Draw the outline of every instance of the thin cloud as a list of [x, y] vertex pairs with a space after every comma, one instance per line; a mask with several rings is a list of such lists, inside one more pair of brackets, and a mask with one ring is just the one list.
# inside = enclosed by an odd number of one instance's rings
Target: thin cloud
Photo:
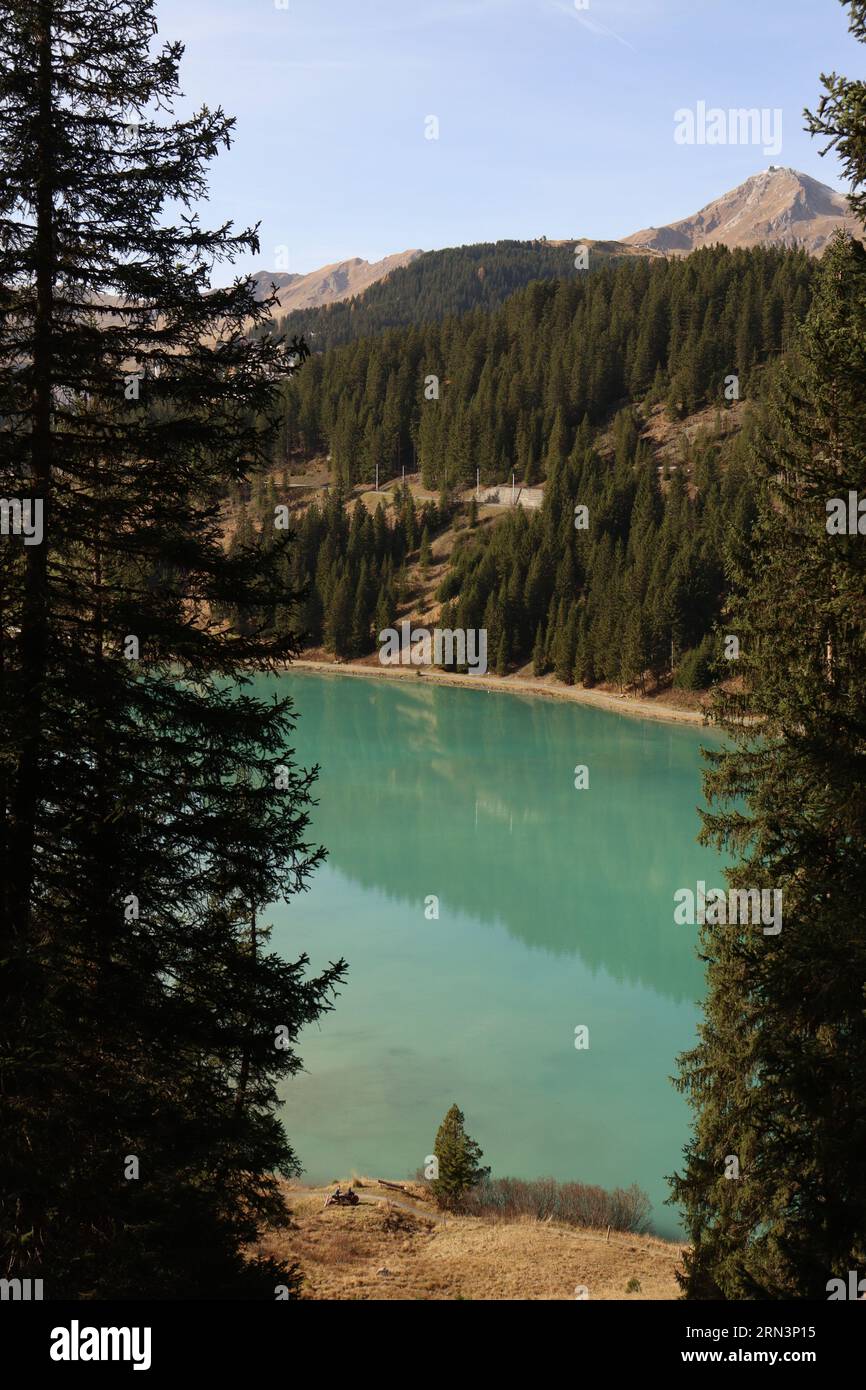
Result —
[[574, 19], [583, 27], [597, 36], [612, 39], [634, 52], [638, 51], [634, 45], [610, 28], [589, 16], [586, 11], [579, 10], [572, 4], [567, 3], [567, 0], [551, 0], [553, 8]]

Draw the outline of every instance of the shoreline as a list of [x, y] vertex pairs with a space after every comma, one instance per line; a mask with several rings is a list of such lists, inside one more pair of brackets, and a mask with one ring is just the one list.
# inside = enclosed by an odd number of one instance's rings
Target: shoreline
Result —
[[703, 727], [708, 727], [703, 711], [682, 708], [657, 701], [555, 683], [545, 678], [518, 676], [464, 676], [431, 668], [411, 667], [390, 667], [353, 662], [338, 662], [299, 658], [283, 665], [285, 673], [297, 670], [335, 676], [350, 676], [370, 679], [407, 680], [415, 684], [434, 683], [457, 688], [483, 690], [568, 701], [638, 718]]

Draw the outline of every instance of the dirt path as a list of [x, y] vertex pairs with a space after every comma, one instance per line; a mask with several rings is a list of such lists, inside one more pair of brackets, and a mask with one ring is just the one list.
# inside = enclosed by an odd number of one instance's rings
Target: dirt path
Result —
[[377, 1196], [359, 1195], [359, 1203], [365, 1203], [369, 1205], [378, 1205], [384, 1201], [432, 1224], [441, 1225], [446, 1224], [446, 1216], [434, 1209], [395, 1198], [388, 1191]]
[[[351, 1186], [360, 1204], [375, 1205], [385, 1202], [408, 1212], [433, 1224], [445, 1224], [446, 1218], [437, 1208], [409, 1199], [405, 1193], [396, 1196], [391, 1186], [365, 1179], [362, 1188]], [[310, 1192], [319, 1190], [315, 1188], [295, 1189]]]

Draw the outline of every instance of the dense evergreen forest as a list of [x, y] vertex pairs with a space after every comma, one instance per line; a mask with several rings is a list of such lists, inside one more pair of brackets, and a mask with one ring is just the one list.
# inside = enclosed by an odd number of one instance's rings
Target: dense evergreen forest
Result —
[[[529, 242], [506, 240], [425, 252], [405, 267], [399, 268], [355, 298], [315, 309], [296, 311], [280, 318], [277, 327], [280, 334], [303, 336], [319, 351], [380, 333], [385, 329], [437, 322], [450, 315], [459, 315], [475, 308], [493, 310], [518, 289], [536, 279], [565, 278], [575, 273], [575, 251], [582, 243], [551, 244], [544, 240]], [[616, 243], [591, 243], [589, 266], [594, 268], [608, 262], [616, 252]]]
[[473, 483], [480, 467], [482, 483], [504, 479], [514, 470], [521, 482], [535, 483], [572, 450], [581, 421], [601, 426], [615, 408], [629, 401], [666, 400], [673, 413], [689, 414], [708, 402], [724, 403], [727, 378], [736, 376], [741, 397], [753, 390], [755, 369], [784, 350], [808, 306], [814, 265], [804, 252], [711, 248], [683, 260], [630, 262], [529, 284], [492, 313], [480, 309], [433, 324], [386, 331], [322, 353], [316, 351], [285, 389], [282, 449], [307, 455], [330, 452], [335, 476], [349, 483], [373, 477], [378, 464], [380, 480], [419, 467], [427, 487]]
[[[443, 525], [448, 516], [431, 502], [417, 508], [408, 488], [394, 492], [387, 512], [381, 503], [373, 516], [360, 501], [348, 515], [342, 488], [333, 488], [321, 506], [313, 502], [297, 522], [290, 547], [275, 559], [287, 597], [287, 603], [269, 608], [263, 622], [261, 612], [240, 611], [230, 606], [217, 609], [221, 616], [231, 618], [237, 630], [249, 634], [257, 625], [266, 633], [300, 632], [305, 646], [324, 644], [339, 657], [362, 656], [374, 649], [375, 634], [393, 623], [407, 594], [406, 563], [413, 554], [423, 567], [430, 562], [430, 538]], [[268, 551], [277, 544], [273, 519], [282, 494], [272, 480], [254, 490], [249, 506], [242, 500], [237, 507], [237, 526], [229, 548], [230, 558], [236, 558], [253, 548]]]
[[[732, 397], [758, 398], [808, 309], [815, 264], [801, 252], [713, 248], [682, 261], [629, 263], [562, 280], [532, 283], [491, 314], [479, 310], [423, 328], [393, 331], [313, 356], [284, 388], [284, 436], [303, 457], [329, 447], [335, 484], [325, 505], [313, 505], [296, 521], [297, 539], [282, 562], [285, 591], [307, 595], [265, 614], [266, 631], [296, 630], [307, 646], [324, 646], [342, 658], [375, 651], [377, 634], [424, 593], [432, 539], [456, 521], [450, 567], [437, 587], [441, 627], [487, 630], [489, 664], [502, 675], [531, 661], [535, 674], [588, 685], [603, 681], [642, 689], [672, 679], [686, 688], [703, 688], [722, 671], [715, 630], [725, 610], [725, 571], [748, 540], [755, 505], [748, 453], [751, 426], [733, 428]], [[477, 467], [486, 483], [517, 473], [522, 481], [546, 483], [541, 509], [509, 512], [490, 526], [477, 527], [477, 507], [455, 503], [456, 491], [475, 481]], [[381, 479], [417, 458], [424, 484], [439, 491], [439, 503], [419, 508], [399, 485], [372, 517], [360, 503], [349, 519], [342, 502], [353, 482], [369, 478], [378, 462]], [[661, 468], [641, 431], [650, 407], [662, 404], [675, 420], [715, 403], [708, 422]], [[275, 545], [274, 514], [290, 494], [261, 478], [247, 505], [240, 503], [233, 547]], [[439, 399], [426, 399], [429, 376], [439, 380]], [[582, 525], [574, 508], [587, 508]]]
[[[710, 433], [698, 440], [688, 463], [677, 467], [664, 484], [645, 443], [640, 440], [633, 412], [625, 409], [616, 419], [614, 461], [603, 459], [593, 447], [586, 428], [567, 459], [552, 464], [541, 510], [527, 514], [519, 507], [482, 535], [457, 547], [453, 567], [439, 588], [443, 627], [486, 628], [489, 653], [499, 675], [531, 660], [535, 676], [552, 671], [560, 681], [591, 686], [601, 680], [645, 688], [648, 678], [658, 682], [675, 671], [678, 684], [693, 688], [707, 685], [713, 674], [713, 628], [722, 613], [725, 595], [724, 572], [730, 547], [747, 542], [753, 511], [752, 487], [737, 442]], [[586, 527], [576, 528], [575, 507], [586, 508]]]
[[[747, 542], [754, 507], [744, 437], [704, 430], [664, 479], [639, 431], [637, 412], [627, 407], [614, 420], [614, 458], [604, 457], [593, 443], [593, 430], [584, 423], [569, 456], [551, 467], [541, 509], [526, 513], [520, 506], [485, 528], [477, 528], [474, 502], [462, 516], [448, 570], [437, 589], [442, 627], [487, 630], [489, 661], [499, 675], [531, 660], [537, 676], [552, 670], [560, 681], [590, 685], [602, 680], [642, 686], [675, 670], [679, 684], [695, 688], [708, 684], [713, 668], [712, 628], [722, 614], [725, 593], [724, 570], [733, 548]], [[372, 515], [360, 501], [348, 515], [341, 487], [333, 488], [322, 506], [314, 502], [296, 521], [296, 539], [280, 562], [287, 594], [305, 593], [303, 600], [271, 609], [264, 621], [265, 630], [301, 632], [306, 646], [323, 645], [340, 657], [360, 657], [376, 649], [376, 635], [410, 608], [431, 562], [431, 541], [456, 515], [449, 499], [417, 507], [408, 489], [398, 487]], [[284, 493], [272, 479], [255, 490], [249, 504], [240, 502], [232, 554], [248, 545], [274, 546], [273, 517]], [[588, 527], [576, 528], [575, 506], [587, 507]], [[233, 615], [238, 623], [250, 623], [249, 615]]]

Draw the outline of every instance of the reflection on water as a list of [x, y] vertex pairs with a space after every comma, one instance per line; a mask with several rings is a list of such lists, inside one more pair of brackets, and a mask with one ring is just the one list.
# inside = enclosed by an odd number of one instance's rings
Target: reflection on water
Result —
[[[695, 845], [703, 731], [614, 715], [586, 707], [439, 686], [295, 673], [278, 682], [294, 696], [301, 717], [296, 742], [299, 760], [322, 765], [313, 829], [330, 853], [309, 894], [272, 913], [278, 950], [309, 953], [314, 966], [344, 954], [351, 967], [338, 1008], [301, 1042], [308, 1073], [286, 1085], [289, 1134], [311, 1178], [326, 1180], [352, 1169], [399, 1177], [422, 1165], [443, 1112], [456, 1099], [495, 1172], [645, 1186], [657, 1205], [667, 1195], [663, 1177], [677, 1165], [686, 1133], [687, 1111], [669, 1083], [677, 1052], [691, 1044], [702, 981], [693, 929], [673, 925], [674, 889], [720, 876], [717, 857]], [[591, 1029], [588, 1051], [574, 1048], [574, 1028], [583, 1023]], [[589, 766], [590, 789], [574, 790], [575, 765]], [[673, 1234], [674, 1213], [655, 1210], [657, 1227]], [[425, 917], [425, 900], [438, 897], [439, 920]]]

